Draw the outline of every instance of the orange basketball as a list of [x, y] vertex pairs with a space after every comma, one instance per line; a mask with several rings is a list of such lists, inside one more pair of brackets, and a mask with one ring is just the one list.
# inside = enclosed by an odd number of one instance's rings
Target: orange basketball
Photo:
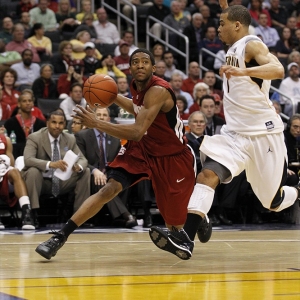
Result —
[[83, 89], [83, 96], [89, 105], [93, 107], [95, 106], [99, 106], [104, 108], [109, 106], [113, 103], [117, 96], [118, 92], [118, 88], [116, 82], [110, 76], [102, 74], [98, 74], [91, 76], [85, 81]]

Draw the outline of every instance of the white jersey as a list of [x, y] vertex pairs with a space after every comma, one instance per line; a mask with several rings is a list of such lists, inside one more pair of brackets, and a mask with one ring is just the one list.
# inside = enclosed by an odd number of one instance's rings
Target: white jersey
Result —
[[[224, 96], [223, 100], [226, 123], [227, 130], [236, 132], [243, 135], [252, 136], [264, 134], [283, 132], [284, 128], [283, 123], [280, 117], [276, 112], [269, 98], [270, 80], [264, 80], [247, 76], [232, 76], [228, 81], [224, 73], [223, 78], [223, 86]], [[248, 42], [253, 40], [262, 42], [259, 38], [253, 35], [249, 35], [240, 39], [229, 48], [226, 55], [226, 64], [241, 68], [246, 68], [248, 67], [259, 66], [255, 60], [245, 63], [245, 49]]]

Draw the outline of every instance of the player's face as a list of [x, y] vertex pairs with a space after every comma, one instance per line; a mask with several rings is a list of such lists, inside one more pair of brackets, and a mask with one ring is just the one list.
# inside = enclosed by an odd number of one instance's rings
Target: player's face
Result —
[[132, 59], [130, 69], [132, 75], [134, 79], [138, 82], [144, 82], [148, 80], [152, 74], [153, 73], [154, 73], [156, 68], [152, 64], [150, 57], [147, 53], [139, 52], [133, 55]]
[[290, 130], [291, 135], [295, 137], [296, 138], [300, 136], [300, 120], [298, 119], [294, 119], [296, 120], [293, 120], [291, 125]]
[[218, 29], [218, 35], [220, 40], [227, 45], [230, 45], [234, 43], [234, 39], [235, 26], [235, 22], [232, 22], [227, 19], [228, 15], [228, 13], [224, 13], [226, 14], [221, 14], [220, 19], [220, 23]]
[[56, 115], [52, 115], [48, 121], [47, 122], [47, 126], [48, 130], [52, 137], [56, 138], [61, 134], [65, 127], [65, 121], [63, 116]]
[[215, 112], [215, 104], [213, 100], [211, 99], [204, 99], [202, 102], [201, 106], [201, 110], [205, 115], [208, 118], [210, 118], [214, 116]]
[[205, 129], [206, 125], [204, 118], [201, 114], [195, 114], [192, 118], [190, 122], [189, 123], [190, 131], [195, 134], [195, 135], [200, 136], [202, 135]]

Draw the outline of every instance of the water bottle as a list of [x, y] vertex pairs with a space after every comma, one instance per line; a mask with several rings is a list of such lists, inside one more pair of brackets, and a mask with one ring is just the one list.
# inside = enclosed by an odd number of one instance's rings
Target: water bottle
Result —
[[11, 131], [10, 137], [11, 141], [12, 144], [16, 144], [17, 140], [16, 142], [16, 135], [14, 131]]

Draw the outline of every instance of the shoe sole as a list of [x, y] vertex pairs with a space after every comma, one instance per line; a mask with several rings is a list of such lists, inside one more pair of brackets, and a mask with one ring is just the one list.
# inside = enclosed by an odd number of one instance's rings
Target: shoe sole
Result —
[[35, 230], [35, 226], [31, 225], [23, 225], [22, 228], [22, 230]]
[[209, 228], [207, 229], [206, 230], [204, 234], [202, 231], [202, 227], [200, 231], [199, 229], [197, 232], [198, 239], [199, 239], [201, 243], [206, 243], [210, 240], [212, 233], [212, 224], [210, 221], [208, 224]]
[[163, 250], [171, 253], [183, 260], [187, 260], [191, 258], [192, 254], [190, 251], [185, 248], [181, 247], [176, 244], [170, 239], [168, 237], [167, 233], [161, 229], [156, 227], [152, 227], [149, 231], [149, 235], [154, 244], [159, 248]]
[[41, 245], [39, 245], [35, 250], [38, 254], [45, 258], [49, 260], [54, 256], [56, 255], [56, 253], [53, 255], [49, 255], [49, 254], [47, 250], [49, 249], [47, 248], [46, 248]]

